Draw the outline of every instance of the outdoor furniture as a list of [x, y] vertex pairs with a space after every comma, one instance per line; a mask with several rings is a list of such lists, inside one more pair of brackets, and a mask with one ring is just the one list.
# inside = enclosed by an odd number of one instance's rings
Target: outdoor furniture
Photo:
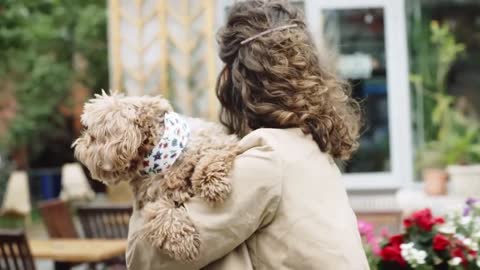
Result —
[[[108, 206], [82, 206], [77, 208], [77, 212], [86, 238], [107, 239], [126, 239], [128, 236], [128, 232], [129, 220], [133, 210], [131, 205], [112, 205]], [[116, 265], [125, 266], [126, 264], [124, 256], [119, 256], [103, 262], [108, 265]]]
[[61, 200], [54, 199], [54, 200], [43, 201], [38, 204], [42, 218], [47, 230], [48, 234], [50, 238], [79, 238], [76, 230], [69, 210], [65, 202]]
[[[69, 210], [66, 203], [64, 201], [56, 199], [51, 200], [39, 202], [38, 207], [50, 238], [69, 238], [73, 239], [78, 238], [78, 234], [76, 230]], [[55, 269], [66, 268], [66, 263], [59, 262], [55, 262]], [[69, 266], [74, 266], [77, 264], [72, 264]]]
[[132, 207], [129, 205], [113, 205], [109, 206], [81, 206], [76, 209], [86, 238], [115, 239], [126, 239], [128, 235], [128, 230], [129, 220], [132, 213]]
[[89, 263], [93, 264], [109, 260], [116, 257], [125, 255], [127, 245], [126, 240], [89, 239], [51, 239], [49, 240], [32, 240], [28, 241], [32, 256], [36, 259], [44, 259], [53, 260], [57, 262], [55, 266], [57, 270], [63, 270], [70, 269], [71, 264], [80, 263]]
[[32, 256], [24, 231], [20, 230], [0, 230], [0, 269], [5, 270], [35, 270], [35, 265]]

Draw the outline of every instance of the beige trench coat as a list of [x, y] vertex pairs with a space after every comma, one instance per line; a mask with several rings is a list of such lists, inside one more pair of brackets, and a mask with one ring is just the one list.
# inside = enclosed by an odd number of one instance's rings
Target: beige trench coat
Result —
[[[298, 129], [260, 129], [251, 133], [241, 141], [242, 154], [237, 157], [231, 176], [233, 187], [231, 197], [222, 205], [215, 208], [210, 207], [200, 199], [192, 199], [186, 206], [190, 217], [200, 233], [201, 245], [200, 257], [197, 261], [187, 264], [174, 261], [160, 251], [153, 248], [147, 243], [130, 237], [126, 257], [129, 270], [179, 270], [196, 269], [219, 270], [282, 269], [359, 270], [369, 269], [359, 235], [355, 216], [349, 204], [346, 192], [337, 167], [329, 156], [320, 152], [317, 146], [310, 136], [306, 136]], [[130, 235], [142, 226], [142, 213], [135, 210], [130, 222]]]

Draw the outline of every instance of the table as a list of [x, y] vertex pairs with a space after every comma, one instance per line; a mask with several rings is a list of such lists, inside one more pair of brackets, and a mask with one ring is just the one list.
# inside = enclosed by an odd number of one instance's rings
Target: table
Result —
[[104, 261], [115, 257], [124, 255], [126, 250], [127, 244], [126, 240], [81, 239], [48, 239], [44, 240], [28, 240], [32, 255], [36, 259], [47, 259], [56, 261], [56, 269], [68, 269], [67, 266], [72, 263], [94, 263]]

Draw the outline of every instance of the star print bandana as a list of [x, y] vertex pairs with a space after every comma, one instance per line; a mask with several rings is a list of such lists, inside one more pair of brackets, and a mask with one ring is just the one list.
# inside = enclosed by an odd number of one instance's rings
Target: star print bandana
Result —
[[184, 150], [188, 142], [190, 134], [190, 128], [184, 119], [179, 115], [173, 112], [165, 113], [164, 122], [164, 133], [158, 144], [153, 149], [143, 160], [143, 169], [139, 172], [143, 175], [152, 175], [164, 172], [172, 166]]

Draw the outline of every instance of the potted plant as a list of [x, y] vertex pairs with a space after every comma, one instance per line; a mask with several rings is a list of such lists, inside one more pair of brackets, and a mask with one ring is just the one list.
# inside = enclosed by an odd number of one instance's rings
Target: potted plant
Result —
[[[42, 5], [36, 2], [8, 1], [0, 5], [0, 80], [7, 78], [15, 82], [13, 91], [17, 107], [14, 118], [0, 143], [9, 155], [23, 161], [26, 165], [21, 167], [17, 160], [14, 166], [29, 170], [40, 169], [32, 173], [38, 176], [30, 182], [35, 186], [40, 178], [49, 183], [54, 178], [55, 185], [59, 185], [59, 169], [64, 163], [73, 161], [73, 154], [70, 145], [75, 136], [72, 125], [78, 129], [78, 110], [72, 107], [73, 92], [78, 93], [78, 84], [87, 89], [108, 89], [108, 77], [105, 2], [89, 0], [85, 1], [42, 1]], [[86, 61], [77, 61], [79, 54]]]
[[419, 161], [417, 163], [421, 169], [423, 182], [424, 182], [424, 191], [426, 194], [435, 196], [438, 195], [443, 195], [447, 193], [447, 188], [448, 174], [446, 170], [446, 163], [444, 157], [445, 157], [443, 148], [441, 144], [437, 142], [429, 142], [424, 148], [419, 151], [418, 156]]
[[437, 139], [433, 144], [436, 150], [440, 151], [439, 156], [445, 164], [451, 181], [452, 194], [467, 197], [474, 197], [480, 195], [480, 123], [472, 113], [468, 114], [469, 108], [468, 103], [464, 102], [462, 104], [460, 99], [444, 94], [436, 94], [437, 105], [432, 113], [432, 120], [438, 127]]
[[478, 120], [465, 112], [467, 106], [459, 107], [459, 100], [445, 94], [436, 94], [437, 105], [432, 112], [432, 122], [438, 127], [436, 135], [437, 139], [428, 143], [425, 148], [420, 154], [424, 169], [432, 167], [424, 164], [430, 161], [433, 164], [437, 165], [438, 172], [429, 171], [432, 175], [423, 174], [424, 176], [433, 177], [442, 177], [446, 180], [446, 176], [441, 170], [446, 167], [451, 181], [452, 193], [456, 195], [467, 197], [474, 197], [480, 195], [480, 124]]
[[[479, 139], [474, 135], [477, 131], [478, 122], [458, 108], [458, 99], [447, 94], [447, 76], [452, 65], [465, 49], [465, 45], [457, 42], [448, 24], [440, 24], [434, 20], [426, 28], [421, 20], [417, 20], [416, 28], [411, 33], [415, 33], [412, 45], [414, 53], [413, 57], [414, 63], [411, 79], [415, 93], [415, 125], [419, 140], [418, 163], [424, 177], [426, 194], [445, 194], [447, 176], [444, 169], [448, 165], [448, 171], [451, 177], [453, 190], [455, 194], [467, 196], [480, 193], [476, 191], [476, 185], [466, 188], [465, 183], [475, 184], [468, 180], [479, 176], [477, 166], [463, 166], [478, 163], [476, 156], [478, 151], [475, 146]], [[430, 42], [422, 42], [427, 38]]]
[[448, 165], [447, 170], [451, 180], [452, 194], [467, 197], [480, 197], [480, 128], [478, 123], [474, 121], [469, 121], [458, 115], [456, 116], [461, 119], [461, 124], [452, 125], [450, 132], [446, 136], [444, 142], [446, 149], [446, 160]]

